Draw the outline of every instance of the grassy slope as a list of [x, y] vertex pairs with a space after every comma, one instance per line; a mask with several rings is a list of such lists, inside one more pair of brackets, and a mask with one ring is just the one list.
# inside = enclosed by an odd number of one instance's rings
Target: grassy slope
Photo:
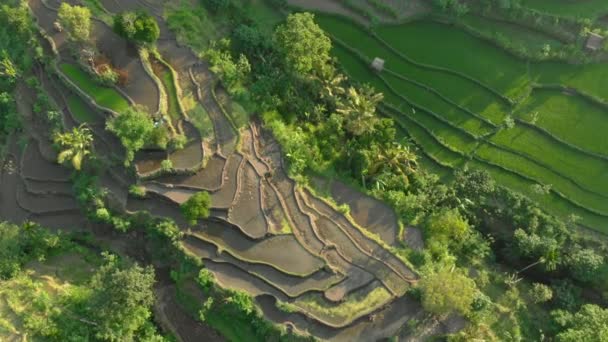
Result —
[[71, 64], [64, 63], [60, 65], [60, 67], [64, 74], [70, 78], [74, 83], [95, 100], [98, 105], [111, 109], [117, 112], [121, 112], [125, 110], [129, 107], [129, 104], [123, 96], [114, 89], [96, 84], [87, 73], [76, 66]]
[[477, 15], [470, 14], [460, 18], [461, 22], [481, 33], [492, 36], [501, 35], [515, 46], [524, 47], [530, 51], [540, 51], [546, 43], [553, 48], [557, 48], [561, 46], [561, 42], [538, 31], [531, 30], [521, 26], [509, 23], [493, 21]]
[[599, 106], [578, 96], [568, 96], [558, 91], [537, 89], [533, 92], [532, 96], [525, 101], [516, 111], [518, 117], [528, 122], [532, 121], [536, 115], [536, 125], [548, 131], [554, 135], [567, 142], [588, 151], [599, 154], [608, 155], [608, 139], [605, 138], [608, 131], [608, 114], [605, 108]]
[[[497, 178], [500, 183], [525, 194], [539, 201], [553, 213], [563, 216], [573, 213], [583, 217], [585, 224], [596, 227], [604, 226], [607, 220], [577, 207], [554, 194], [540, 195], [531, 190], [531, 185], [540, 182], [552, 184], [555, 189], [565, 194], [579, 203], [585, 204], [598, 211], [607, 212], [601, 197], [583, 190], [559, 175], [519, 156], [485, 145], [479, 156], [488, 161], [522, 173], [536, 181], [530, 180], [480, 161], [470, 162], [476, 166], [487, 169]], [[472, 142], [464, 134], [440, 121], [419, 111], [414, 112], [402, 99], [368, 69], [366, 63], [345, 48], [336, 45], [333, 51], [352, 78], [370, 83], [385, 95], [386, 101], [399, 108], [403, 117], [395, 117], [409, 135], [430, 157], [448, 165], [456, 166], [465, 164], [464, 158], [446, 148], [466, 153], [471, 151]], [[593, 189], [598, 184], [591, 184], [588, 179], [592, 178], [601, 182], [602, 162], [588, 158], [545, 138], [532, 130], [519, 126], [514, 129], [505, 131], [494, 138], [495, 142], [528, 153], [530, 143], [543, 147], [544, 153], [532, 147], [531, 156], [569, 176], [574, 172], [578, 174], [574, 178]], [[419, 104], [424, 103], [441, 112], [447, 120], [462, 128], [468, 128], [472, 134], [470, 126], [464, 125], [454, 116], [455, 110], [441, 110], [437, 103], [431, 104], [431, 95], [394, 76], [390, 76], [384, 73], [382, 77], [386, 79], [391, 87]], [[340, 39], [365, 51], [384, 48], [378, 45], [370, 47], [374, 42], [369, 38], [362, 38], [357, 35], [363, 32], [339, 31]], [[343, 20], [336, 20], [332, 17], [324, 17], [324, 22], [335, 20], [329, 27], [341, 29], [348, 27]], [[555, 155], [565, 155], [578, 162], [568, 162], [562, 166]], [[508, 138], [521, 137], [521, 142], [515, 143]], [[406, 64], [394, 56], [396, 64]], [[427, 82], [427, 78], [416, 81]], [[591, 168], [587, 169], [587, 164], [592, 164]], [[433, 161], [434, 170], [438, 168]], [[419, 77], [422, 73], [410, 77]], [[581, 167], [576, 164], [585, 165]]]

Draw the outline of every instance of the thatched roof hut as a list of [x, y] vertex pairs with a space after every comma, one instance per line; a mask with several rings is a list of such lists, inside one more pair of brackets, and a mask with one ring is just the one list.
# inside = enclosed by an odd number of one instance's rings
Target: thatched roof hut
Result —
[[595, 51], [599, 50], [602, 46], [604, 39], [604, 37], [598, 34], [591, 32], [588, 37], [585, 48], [590, 51]]
[[372, 61], [371, 66], [371, 68], [378, 72], [380, 72], [383, 70], [385, 62], [383, 59], [377, 57]]

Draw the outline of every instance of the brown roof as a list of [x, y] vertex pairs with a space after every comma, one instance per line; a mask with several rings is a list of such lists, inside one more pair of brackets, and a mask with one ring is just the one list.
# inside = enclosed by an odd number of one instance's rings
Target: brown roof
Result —
[[595, 33], [591, 32], [587, 40], [586, 47], [588, 49], [594, 51], [598, 50], [601, 46], [603, 42], [604, 38], [604, 37]]

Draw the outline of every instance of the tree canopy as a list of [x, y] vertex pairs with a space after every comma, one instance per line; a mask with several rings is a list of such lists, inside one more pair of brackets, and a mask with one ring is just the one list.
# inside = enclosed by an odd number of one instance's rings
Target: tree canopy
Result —
[[582, 306], [577, 313], [573, 314], [560, 310], [553, 313], [554, 319], [563, 329], [556, 337], [556, 341], [563, 342], [598, 341], [608, 341], [608, 309], [604, 309], [596, 305], [591, 304], [587, 304]]
[[70, 159], [70, 161], [75, 170], [81, 170], [82, 164], [87, 155], [91, 154], [91, 150], [93, 141], [93, 135], [89, 128], [82, 125], [81, 126], [73, 128], [71, 132], [61, 133], [57, 133], [54, 137], [54, 141], [62, 151], [58, 155], [57, 161], [61, 164]]
[[476, 286], [474, 281], [456, 270], [450, 270], [447, 266], [438, 271], [426, 276], [420, 281], [419, 286], [422, 292], [422, 304], [424, 308], [430, 312], [440, 315], [446, 315], [455, 311], [461, 314], [465, 315], [469, 313], [477, 291]]
[[129, 165], [133, 160], [136, 152], [149, 143], [148, 139], [155, 127], [153, 122], [149, 115], [144, 111], [133, 108], [130, 108], [116, 117], [114, 117], [107, 122], [107, 128], [118, 136], [127, 153], [125, 163], [125, 165]]
[[160, 37], [160, 30], [156, 19], [151, 15], [143, 11], [139, 11], [137, 12], [126, 12], [115, 15], [113, 25], [115, 32], [129, 40], [139, 43], [153, 44]]
[[73, 6], [63, 1], [58, 12], [58, 19], [59, 21], [71, 40], [82, 43], [89, 40], [91, 28], [91, 13], [88, 8], [80, 6]]
[[195, 194], [191, 197], [185, 202], [181, 204], [181, 209], [184, 216], [192, 225], [196, 224], [198, 219], [206, 218], [210, 215], [211, 199], [207, 191], [202, 191]]
[[287, 66], [296, 74], [305, 77], [317, 73], [326, 68], [330, 58], [331, 40], [319, 26], [314, 21], [314, 15], [310, 13], [295, 13], [288, 16], [286, 22], [277, 28], [274, 35], [274, 41], [283, 57]]

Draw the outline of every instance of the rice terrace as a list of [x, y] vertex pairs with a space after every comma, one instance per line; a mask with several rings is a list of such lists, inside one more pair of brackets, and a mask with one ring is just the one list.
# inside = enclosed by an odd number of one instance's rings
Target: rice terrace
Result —
[[0, 341], [608, 341], [608, 4], [601, 0], [0, 0]]

